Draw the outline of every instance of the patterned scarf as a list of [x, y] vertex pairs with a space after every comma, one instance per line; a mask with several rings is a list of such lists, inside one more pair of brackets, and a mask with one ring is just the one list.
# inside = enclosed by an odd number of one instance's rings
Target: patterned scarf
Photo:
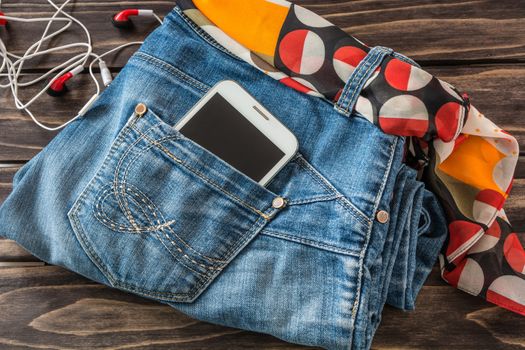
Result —
[[[525, 315], [525, 235], [513, 232], [502, 207], [510, 191], [519, 151], [516, 139], [493, 123], [470, 104], [467, 96], [461, 94], [452, 86], [403, 59], [387, 56], [378, 69], [364, 85], [354, 109], [357, 115], [367, 119], [386, 133], [407, 137], [406, 163], [421, 170], [423, 180], [439, 199], [446, 213], [448, 222], [448, 239], [440, 257], [442, 277], [449, 283], [460, 289], [516, 312]], [[283, 0], [179, 0], [178, 4], [185, 14], [220, 44], [245, 61], [277, 80], [301, 92], [336, 102], [353, 71], [371, 49], [366, 45], [311, 11]]]

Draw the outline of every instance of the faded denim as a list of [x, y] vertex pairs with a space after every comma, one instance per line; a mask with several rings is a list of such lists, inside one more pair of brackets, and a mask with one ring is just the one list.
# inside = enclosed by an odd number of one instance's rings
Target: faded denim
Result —
[[[444, 214], [435, 197], [416, 178], [416, 172], [403, 164], [404, 138], [385, 134], [358, 115], [348, 112], [353, 101], [344, 99], [336, 106], [326, 101], [296, 92], [262, 73], [226, 51], [175, 9], [149, 38], [84, 117], [72, 123], [15, 175], [13, 192], [0, 209], [0, 234], [15, 240], [43, 261], [66, 267], [95, 281], [166, 303], [199, 320], [270, 334], [291, 342], [334, 349], [369, 349], [385, 303], [412, 310], [415, 299], [434, 263], [447, 233]], [[176, 131], [172, 126], [217, 82], [227, 79], [236, 80], [294, 132], [300, 143], [300, 153], [264, 188]], [[391, 50], [376, 47], [366, 59], [373, 68], [356, 71], [349, 84], [370, 73]], [[273, 209], [272, 200], [278, 195], [287, 198], [287, 206]], [[136, 104], [145, 103], [149, 110], [142, 117], [134, 114]], [[387, 211], [390, 219], [383, 223], [375, 219], [378, 211]], [[362, 89], [358, 84], [348, 89]]]

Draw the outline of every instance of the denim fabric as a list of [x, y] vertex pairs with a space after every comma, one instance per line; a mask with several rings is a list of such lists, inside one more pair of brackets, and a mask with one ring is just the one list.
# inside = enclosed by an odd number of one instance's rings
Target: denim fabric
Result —
[[[66, 267], [93, 280], [165, 303], [200, 320], [270, 334], [291, 342], [334, 349], [368, 349], [385, 303], [409, 310], [437, 257], [446, 235], [444, 215], [435, 198], [416, 178], [416, 172], [403, 164], [404, 138], [383, 134], [376, 126], [354, 114], [340, 113], [331, 103], [293, 91], [230, 54], [175, 9], [149, 38], [84, 117], [72, 123], [15, 175], [13, 192], [0, 209], [0, 234], [15, 240], [43, 261]], [[294, 132], [300, 143], [300, 153], [264, 188], [176, 131], [172, 126], [217, 82], [227, 79], [236, 80]], [[272, 200], [278, 195], [287, 198], [287, 206], [273, 209]], [[133, 113], [136, 104], [143, 103], [149, 108], [142, 117]], [[389, 213], [389, 221], [381, 222], [375, 219], [379, 210]], [[381, 63], [372, 56], [365, 58], [371, 65]]]

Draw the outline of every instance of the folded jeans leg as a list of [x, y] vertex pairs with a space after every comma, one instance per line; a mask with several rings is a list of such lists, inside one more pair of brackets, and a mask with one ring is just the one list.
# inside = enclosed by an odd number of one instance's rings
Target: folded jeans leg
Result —
[[401, 235], [398, 249], [396, 253], [394, 266], [390, 280], [386, 302], [390, 305], [403, 309], [410, 310], [414, 309], [416, 297], [429, 274], [435, 264], [438, 253], [446, 237], [447, 228], [444, 213], [434, 194], [421, 186], [417, 206], [415, 200], [412, 206], [408, 202], [407, 211], [408, 220], [404, 227], [400, 228]]
[[370, 347], [375, 332], [381, 320], [381, 314], [385, 303], [404, 310], [410, 310], [414, 308], [416, 297], [435, 263], [439, 252], [445, 240], [447, 231], [445, 217], [442, 209], [434, 195], [424, 188], [424, 184], [416, 179], [416, 171], [404, 165], [400, 165], [394, 182], [385, 189], [384, 200], [390, 199], [389, 206], [389, 219], [387, 224], [382, 224], [376, 221], [372, 235], [369, 250], [369, 260], [367, 273], [370, 283], [365, 287], [366, 296], [362, 296], [361, 307], [361, 318], [370, 321], [361, 323], [366, 341], [361, 344], [365, 348]]

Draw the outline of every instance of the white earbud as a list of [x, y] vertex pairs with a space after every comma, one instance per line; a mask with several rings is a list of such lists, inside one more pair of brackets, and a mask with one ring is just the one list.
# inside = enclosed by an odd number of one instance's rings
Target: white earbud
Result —
[[[0, 12], [0, 30], [9, 22], [15, 22], [28, 23], [43, 22], [47, 24], [39, 40], [35, 42], [20, 56], [9, 51], [4, 43], [0, 38], [0, 57], [2, 61], [0, 65], [0, 88], [10, 89], [17, 109], [25, 111], [37, 125], [47, 130], [54, 131], [62, 128], [83, 115], [89, 109], [99, 96], [101, 91], [100, 85], [93, 72], [93, 65], [98, 62], [103, 84], [107, 87], [112, 81], [112, 75], [102, 57], [132, 45], [139, 45], [143, 42], [133, 42], [121, 45], [100, 55], [94, 54], [90, 33], [83, 23], [63, 10], [72, 0], [66, 0], [59, 7], [51, 0], [46, 1], [56, 10], [51, 17], [26, 18], [7, 16]], [[89, 73], [96, 87], [96, 92], [82, 108], [76, 116], [62, 125], [55, 127], [46, 126], [37, 120], [29, 108], [34, 103], [46, 92], [53, 96], [60, 96], [67, 91], [66, 82], [82, 72], [85, 66], [91, 58], [93, 58], [89, 64]], [[32, 80], [24, 82], [20, 81], [24, 65], [32, 60], [55, 52], [79, 48], [83, 49], [83, 53], [77, 54]], [[43, 44], [49, 44], [51, 40], [69, 29], [74, 24], [80, 26], [86, 37], [86, 41], [68, 44], [42, 49]], [[49, 78], [49, 80], [45, 87], [24, 103], [19, 96], [19, 90], [39, 83]], [[126, 17], [135, 15], [153, 17], [162, 23], [161, 19], [151, 10], [130, 10], [130, 12], [124, 13], [120, 16], [120, 20], [130, 19]], [[54, 24], [62, 25], [53, 31], [49, 28]], [[115, 21], [115, 16], [111, 19]]]

